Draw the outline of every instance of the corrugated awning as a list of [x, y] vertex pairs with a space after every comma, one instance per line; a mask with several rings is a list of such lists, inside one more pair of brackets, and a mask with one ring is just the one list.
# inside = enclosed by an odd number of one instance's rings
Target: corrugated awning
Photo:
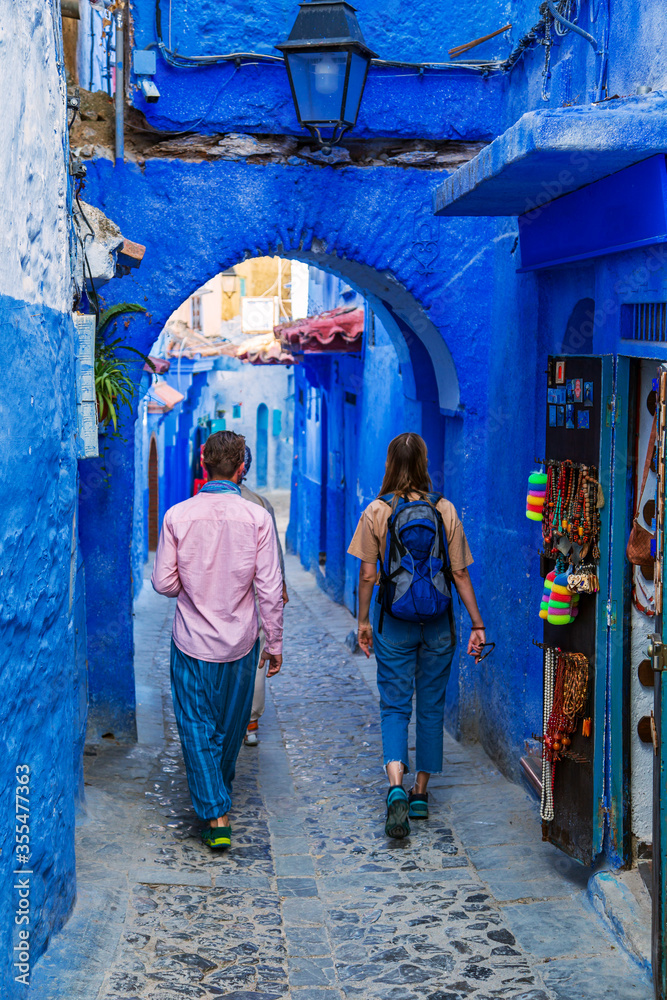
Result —
[[282, 343], [284, 348], [294, 353], [347, 353], [359, 351], [364, 328], [364, 307], [342, 307], [314, 316], [283, 324], [275, 328], [275, 333]]
[[279, 340], [273, 339], [267, 342], [267, 338], [256, 337], [251, 339], [255, 342], [250, 344], [245, 349], [241, 348], [237, 356], [244, 362], [257, 366], [262, 365], [283, 365], [288, 366], [296, 363], [292, 354], [286, 351]]

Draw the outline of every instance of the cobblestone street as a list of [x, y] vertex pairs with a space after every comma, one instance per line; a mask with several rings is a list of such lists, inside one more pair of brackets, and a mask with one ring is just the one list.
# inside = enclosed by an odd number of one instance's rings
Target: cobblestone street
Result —
[[541, 841], [537, 805], [524, 790], [505, 781], [478, 747], [461, 746], [447, 737], [444, 775], [433, 779], [431, 819], [403, 842], [387, 841], [383, 829], [384, 780], [373, 664], [352, 655], [342, 641], [354, 622], [348, 612], [330, 602], [292, 558], [288, 562], [291, 603], [286, 607], [284, 672], [269, 683], [268, 707], [260, 725], [260, 747], [241, 749], [235, 789], [232, 850], [216, 856], [198, 841], [199, 826], [191, 809], [169, 692], [168, 661], [172, 604], [143, 587], [136, 618], [139, 744], [127, 747], [110, 738], [86, 751], [87, 814], [78, 831], [78, 903], [70, 922], [35, 969], [30, 995], [45, 1000], [110, 1000], [226, 997], [230, 1000], [338, 1000], [345, 998], [452, 1000], [649, 1000], [653, 990], [607, 932], [586, 898], [587, 872]]

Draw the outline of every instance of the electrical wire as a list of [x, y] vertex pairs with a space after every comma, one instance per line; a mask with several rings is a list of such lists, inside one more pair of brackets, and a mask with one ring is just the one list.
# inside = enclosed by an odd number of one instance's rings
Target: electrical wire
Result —
[[[580, 10], [580, 0], [560, 0], [559, 7], [560, 11], [564, 18], [573, 23], [578, 21]], [[570, 32], [570, 28], [564, 26], [562, 22], [558, 20], [554, 20], [554, 33], [561, 38], [566, 36]]]
[[218, 90], [213, 100], [204, 115], [185, 129], [176, 131], [166, 131], [151, 129], [146, 129], [130, 124], [128, 126], [132, 131], [147, 134], [154, 135], [162, 141], [169, 138], [188, 134], [192, 132], [201, 124], [206, 120], [215, 106], [222, 91], [227, 87], [238, 71], [240, 67], [235, 65], [234, 70], [231, 74], [223, 83]]
[[[165, 43], [162, 32], [162, 23], [161, 0], [156, 0], [155, 17], [156, 45], [165, 61], [176, 68], [193, 68], [232, 61], [245, 64], [245, 60], [252, 59], [260, 63], [277, 64], [284, 64], [284, 57], [270, 54], [251, 52], [235, 52], [220, 54], [198, 55], [183, 55], [174, 51]], [[438, 70], [465, 69], [486, 73], [496, 70], [503, 70], [503, 60], [468, 60], [461, 62], [409, 62], [398, 60], [390, 60], [372, 59], [370, 65], [386, 68], [411, 68], [419, 72], [428, 69]]]
[[553, 0], [545, 0], [545, 5], [555, 20], [568, 30], [562, 34], [566, 34], [569, 31], [574, 32], [589, 42], [596, 52], [598, 48], [598, 44], [595, 38], [589, 33], [575, 23], [566, 19], [556, 6]]

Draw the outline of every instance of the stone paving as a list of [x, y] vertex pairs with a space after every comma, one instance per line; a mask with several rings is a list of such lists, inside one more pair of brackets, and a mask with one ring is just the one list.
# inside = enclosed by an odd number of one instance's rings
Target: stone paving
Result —
[[169, 695], [168, 660], [171, 605], [145, 586], [137, 607], [138, 745], [128, 747], [111, 740], [86, 750], [87, 813], [78, 831], [79, 900], [73, 917], [36, 968], [29, 994], [42, 1000], [168, 1000], [226, 997], [230, 1000], [414, 1000], [650, 1000], [652, 988], [599, 922], [585, 895], [587, 872], [541, 842], [537, 805], [526, 791], [505, 781], [478, 747], [461, 747], [447, 736], [445, 773], [432, 782], [432, 818], [403, 842], [388, 841], [383, 832], [384, 781], [372, 663], [351, 654], [342, 640], [354, 623], [348, 613], [327, 599], [291, 558], [284, 672], [272, 681], [258, 748], [241, 750], [235, 790], [232, 849], [223, 856], [212, 854], [198, 840], [199, 825], [191, 809]]

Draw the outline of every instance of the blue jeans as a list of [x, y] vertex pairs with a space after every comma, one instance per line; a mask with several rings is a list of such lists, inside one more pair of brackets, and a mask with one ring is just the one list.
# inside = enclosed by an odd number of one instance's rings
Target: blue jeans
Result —
[[423, 624], [398, 620], [385, 613], [381, 635], [378, 631], [381, 610], [377, 601], [374, 606], [373, 635], [380, 703], [384, 764], [400, 760], [409, 772], [408, 729], [411, 720], [413, 692], [416, 691], [416, 772], [437, 773], [442, 771], [444, 711], [446, 689], [456, 643], [452, 633], [449, 614]]

